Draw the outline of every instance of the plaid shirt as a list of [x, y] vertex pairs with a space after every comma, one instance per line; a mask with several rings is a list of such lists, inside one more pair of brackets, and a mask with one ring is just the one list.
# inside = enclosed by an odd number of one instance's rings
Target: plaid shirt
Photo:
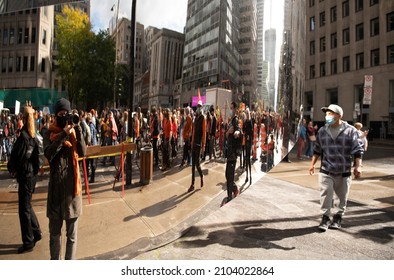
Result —
[[317, 134], [317, 138], [314, 147], [314, 154], [320, 156], [321, 156], [321, 169], [334, 174], [339, 174], [351, 172], [351, 167], [353, 162], [353, 158], [360, 158], [363, 154], [363, 146], [356, 129], [343, 120], [337, 138], [334, 140], [331, 135], [328, 124], [320, 128]]

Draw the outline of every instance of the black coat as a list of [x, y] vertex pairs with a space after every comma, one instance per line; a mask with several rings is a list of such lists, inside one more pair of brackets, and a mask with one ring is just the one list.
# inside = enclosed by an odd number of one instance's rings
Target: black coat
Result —
[[[237, 116], [234, 116], [231, 120], [227, 130], [231, 128], [232, 127], [234, 127], [234, 132], [226, 137], [226, 147], [227, 151], [226, 152], [226, 156], [227, 160], [236, 160], [237, 157], [239, 152], [240, 152], [242, 140], [242, 133], [241, 129], [239, 125], [239, 120]], [[241, 132], [240, 133], [240, 137], [235, 139], [234, 134], [237, 131]]]
[[38, 144], [35, 139], [30, 136], [27, 131], [26, 127], [24, 126], [21, 131], [20, 135], [17, 139], [13, 146], [11, 154], [10, 159], [7, 164], [7, 168], [10, 173], [14, 173], [16, 177], [18, 182], [37, 175], [39, 168], [39, 148]]

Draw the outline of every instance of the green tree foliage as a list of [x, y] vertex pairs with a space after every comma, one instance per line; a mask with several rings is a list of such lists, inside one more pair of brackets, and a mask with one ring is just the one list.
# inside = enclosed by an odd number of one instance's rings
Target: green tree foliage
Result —
[[83, 79], [81, 88], [84, 88], [82, 97], [88, 108], [86, 109], [97, 108], [98, 103], [104, 106], [105, 104], [113, 99], [114, 68], [115, 50], [115, 45], [113, 40], [109, 35], [107, 31], [100, 31], [90, 42], [86, 52], [85, 59], [86, 60]]
[[106, 31], [101, 31], [96, 35], [92, 30], [88, 16], [80, 10], [65, 5], [62, 15], [58, 15], [56, 19], [58, 24], [56, 39], [58, 50], [58, 72], [61, 77], [66, 83], [68, 91], [70, 102], [86, 109], [96, 108], [99, 103], [103, 104], [112, 98], [112, 93], [114, 69], [113, 69], [115, 53], [115, 49], [114, 42]]

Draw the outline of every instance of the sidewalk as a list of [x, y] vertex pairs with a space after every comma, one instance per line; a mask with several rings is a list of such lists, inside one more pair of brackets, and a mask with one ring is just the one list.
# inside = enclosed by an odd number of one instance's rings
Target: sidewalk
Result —
[[291, 163], [282, 162], [240, 196], [229, 204], [215, 211], [192, 227], [184, 236], [165, 246], [139, 255], [134, 259], [143, 260], [209, 260], [213, 259], [224, 260], [394, 260], [394, 173], [392, 167], [394, 163], [394, 149], [385, 150], [386, 157], [375, 159], [379, 151], [371, 148], [369, 156], [364, 163], [363, 179], [353, 180], [348, 206], [341, 230], [329, 230], [323, 234], [316, 230], [321, 218], [319, 212], [319, 193], [317, 183], [317, 175], [312, 176], [308, 174], [310, 160], [298, 160], [295, 153], [290, 154]]
[[[253, 183], [251, 187], [243, 184], [245, 176], [238, 168], [236, 180], [243, 193], [230, 203], [220, 208], [225, 192], [224, 162], [215, 161], [202, 163], [205, 187], [200, 189], [200, 177], [196, 176], [196, 191], [187, 193], [191, 178], [191, 167], [180, 169], [177, 165], [167, 172], [155, 171], [153, 181], [147, 186], [127, 189], [123, 198], [119, 182], [114, 192], [112, 189], [112, 173], [100, 172], [95, 184], [90, 185], [91, 203], [84, 197], [83, 213], [79, 222], [77, 259], [288, 259], [393, 259], [394, 198], [392, 164], [379, 169], [373, 162], [364, 162], [366, 179], [353, 183], [348, 212], [344, 221], [344, 228], [339, 231], [331, 231], [321, 234], [315, 230], [320, 219], [317, 183], [317, 177], [308, 175], [309, 160], [301, 161], [296, 160], [291, 163], [281, 163], [266, 175], [259, 171], [260, 163], [256, 161], [253, 167]], [[0, 193], [0, 259], [16, 260], [21, 259], [48, 260], [49, 256], [48, 221], [46, 217], [46, 181], [41, 181], [33, 197], [33, 205], [43, 231], [43, 240], [38, 243], [32, 252], [19, 255], [15, 253], [20, 243], [20, 234], [17, 211], [17, 192], [13, 191]], [[366, 187], [376, 192], [365, 197]]]

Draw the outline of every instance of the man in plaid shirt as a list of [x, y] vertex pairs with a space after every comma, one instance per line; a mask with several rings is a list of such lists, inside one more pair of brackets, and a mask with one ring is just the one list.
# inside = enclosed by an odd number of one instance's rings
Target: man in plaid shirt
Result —
[[[319, 175], [320, 195], [321, 204], [322, 220], [318, 227], [321, 231], [325, 231], [329, 228], [335, 229], [339, 229], [341, 226], [342, 217], [345, 211], [352, 178], [351, 175], [351, 169], [354, 159], [354, 179], [361, 178], [361, 160], [363, 153], [362, 143], [356, 129], [345, 121], [342, 120], [343, 114], [342, 107], [332, 104], [327, 107], [323, 107], [322, 110], [326, 115], [325, 117], [326, 125], [320, 128], [317, 134], [311, 166], [309, 170], [310, 175], [314, 175], [315, 165], [321, 155], [321, 165]], [[334, 207], [336, 211], [331, 222], [330, 216], [333, 205], [333, 199], [335, 199]]]

